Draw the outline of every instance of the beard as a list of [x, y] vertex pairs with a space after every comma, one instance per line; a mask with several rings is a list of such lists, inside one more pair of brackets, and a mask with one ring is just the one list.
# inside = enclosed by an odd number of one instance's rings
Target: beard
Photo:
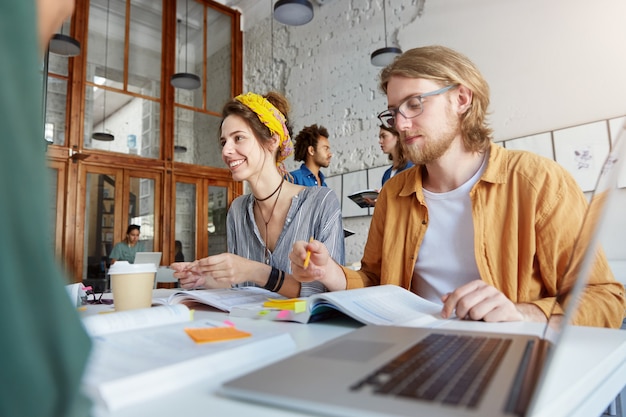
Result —
[[[452, 143], [458, 135], [460, 130], [460, 122], [458, 118], [454, 117], [447, 117], [446, 124], [433, 133], [423, 132], [420, 140], [411, 144], [406, 144], [403, 138], [408, 135], [405, 133], [401, 133], [401, 145], [407, 158], [416, 165], [424, 165], [436, 161], [446, 153]], [[408, 136], [412, 136], [414, 132], [409, 132]]]
[[314, 159], [315, 164], [319, 166], [319, 167], [326, 168], [330, 165], [330, 160], [328, 159], [324, 159], [317, 155], [316, 156]]

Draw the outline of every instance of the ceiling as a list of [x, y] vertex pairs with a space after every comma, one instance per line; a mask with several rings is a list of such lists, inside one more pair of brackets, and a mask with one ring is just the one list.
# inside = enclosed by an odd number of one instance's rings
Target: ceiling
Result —
[[[273, 6], [276, 2], [276, 0], [213, 0], [217, 2], [238, 10], [242, 13], [242, 30], [245, 31], [253, 26], [260, 21], [267, 19], [272, 14]], [[314, 11], [319, 7], [334, 0], [312, 0]]]
[[239, 10], [242, 14], [242, 30], [246, 31], [248, 28], [252, 27], [258, 22], [266, 19], [271, 15], [271, 11], [276, 0], [214, 0], [219, 3], [223, 4], [231, 8]]

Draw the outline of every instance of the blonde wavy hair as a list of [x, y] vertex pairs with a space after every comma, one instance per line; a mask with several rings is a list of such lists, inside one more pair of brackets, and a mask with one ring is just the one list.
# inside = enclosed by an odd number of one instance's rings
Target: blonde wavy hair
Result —
[[442, 87], [446, 85], [461, 84], [471, 90], [473, 95], [471, 105], [461, 117], [461, 131], [466, 148], [471, 151], [483, 151], [489, 146], [493, 133], [486, 120], [488, 113], [489, 99], [489, 86], [475, 65], [464, 55], [447, 47], [435, 45], [411, 49], [405, 52], [381, 72], [379, 87], [386, 94], [389, 80], [394, 76], [428, 79], [441, 83]]

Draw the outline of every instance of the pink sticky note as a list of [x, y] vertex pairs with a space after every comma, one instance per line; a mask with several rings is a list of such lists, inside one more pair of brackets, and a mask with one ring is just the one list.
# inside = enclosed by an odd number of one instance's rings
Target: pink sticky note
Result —
[[235, 324], [232, 322], [228, 320], [224, 320], [223, 324], [224, 323], [227, 326], [231, 327], [235, 327]]
[[276, 316], [277, 319], [288, 319], [289, 317], [289, 310], [281, 310]]

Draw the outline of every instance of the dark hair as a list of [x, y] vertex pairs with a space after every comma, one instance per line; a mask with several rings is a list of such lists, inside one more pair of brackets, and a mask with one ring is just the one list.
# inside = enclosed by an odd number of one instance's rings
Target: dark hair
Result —
[[[226, 117], [233, 115], [239, 116], [247, 122], [260, 144], [263, 145], [268, 144], [272, 136], [270, 129], [264, 124], [260, 120], [257, 114], [248, 107], [237, 100], [232, 99], [224, 105], [222, 112], [222, 119], [220, 127]], [[281, 94], [277, 92], [271, 91], [262, 97], [264, 97], [285, 116], [287, 128], [290, 136], [292, 136], [293, 129], [290, 123], [288, 114], [290, 110], [290, 106], [288, 100]], [[218, 139], [221, 134], [218, 130]], [[278, 152], [276, 156], [278, 157]]]
[[302, 129], [295, 138], [294, 151], [294, 161], [306, 161], [307, 153], [309, 146], [317, 147], [319, 137], [329, 138], [328, 130], [324, 127], [313, 124]]
[[127, 229], [126, 233], [127, 235], [131, 233], [131, 231], [136, 230], [140, 231], [140, 226], [138, 225], [132, 224], [128, 226]]
[[408, 163], [408, 159], [404, 153], [404, 149], [402, 145], [401, 141], [399, 137], [399, 132], [395, 129], [381, 124], [379, 127], [384, 130], [387, 131], [398, 138], [395, 146], [396, 148], [396, 159], [394, 160], [391, 152], [388, 156], [389, 160], [392, 161], [393, 168], [398, 169], [404, 169]]
[[379, 88], [386, 93], [389, 80], [393, 76], [428, 79], [441, 83], [442, 87], [446, 85], [459, 84], [464, 86], [472, 92], [472, 104], [461, 117], [460, 124], [464, 143], [467, 149], [473, 151], [482, 151], [488, 147], [493, 133], [486, 120], [489, 102], [489, 86], [475, 65], [464, 55], [449, 48], [441, 46], [427, 46], [408, 50], [381, 71]]

